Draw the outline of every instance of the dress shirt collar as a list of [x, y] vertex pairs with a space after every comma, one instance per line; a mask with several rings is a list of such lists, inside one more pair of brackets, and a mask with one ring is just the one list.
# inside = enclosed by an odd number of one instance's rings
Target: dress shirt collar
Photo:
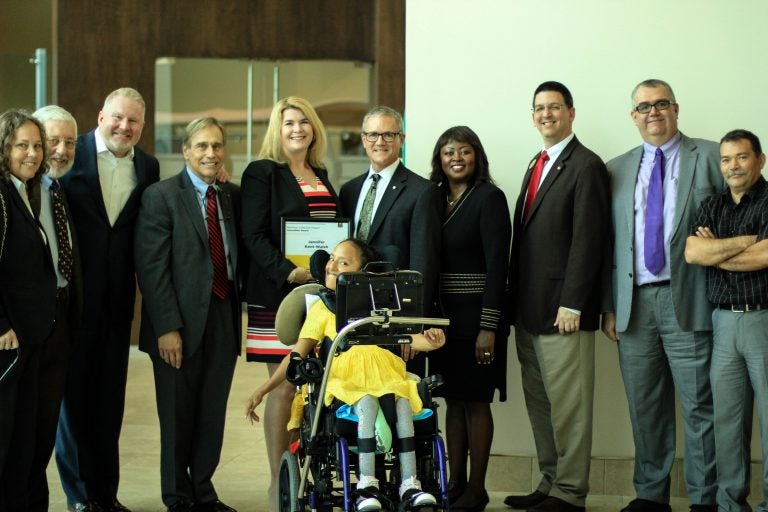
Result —
[[561, 141], [547, 148], [542, 147], [542, 151], [546, 150], [547, 152], [549, 162], [554, 162], [559, 156], [565, 148], [571, 141], [576, 136], [573, 132]]
[[[400, 164], [400, 160], [398, 158], [395, 162], [378, 172], [378, 174], [386, 181], [384, 182], [389, 182], [394, 174], [394, 173]], [[365, 179], [369, 179], [375, 172], [370, 166], [369, 168], [368, 175]]]
[[208, 187], [213, 186], [218, 193], [219, 188], [215, 180], [210, 184], [203, 180], [193, 172], [185, 165], [185, 169], [193, 185], [201, 197], [205, 198], [207, 193]]
[[[95, 135], [96, 149], [97, 154], [101, 154], [107, 152], [115, 158], [119, 158], [113, 154], [106, 145], [98, 129], [97, 128], [94, 132]], [[133, 162], [134, 156], [134, 147], [131, 147], [129, 153], [124, 158], [126, 158]]]
[[[681, 145], [682, 139], [681, 133], [678, 131], [673, 137], [659, 147], [662, 151], [665, 157], [665, 160], [669, 160], [671, 154], [679, 151]], [[643, 144], [644, 158], [650, 158], [651, 162], [655, 158], [655, 154], [657, 147], [645, 142]]]
[[18, 179], [15, 175], [11, 174], [10, 173], [10, 177], [15, 187], [19, 193], [22, 197], [26, 197], [26, 188], [25, 183]]

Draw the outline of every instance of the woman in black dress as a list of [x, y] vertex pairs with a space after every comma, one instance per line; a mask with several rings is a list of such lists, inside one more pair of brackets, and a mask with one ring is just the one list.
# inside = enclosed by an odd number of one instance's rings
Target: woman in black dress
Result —
[[[328, 178], [324, 163], [327, 142], [325, 129], [312, 105], [305, 99], [297, 97], [286, 97], [274, 105], [258, 160], [250, 163], [244, 172], [241, 183], [243, 239], [250, 258], [247, 288], [248, 326], [246, 341], [247, 361], [266, 362], [270, 377], [277, 369], [282, 359], [291, 350], [278, 340], [275, 331], [275, 313], [282, 299], [295, 287], [312, 279], [308, 266], [300, 266], [287, 259], [281, 251], [281, 218], [288, 217], [334, 218], [339, 216], [338, 198]], [[277, 497], [276, 480], [282, 454], [288, 448], [289, 438], [287, 427], [295, 387], [286, 382], [272, 392], [266, 402], [264, 414], [264, 429], [271, 474], [269, 490], [271, 509], [277, 511]]]
[[483, 510], [488, 502], [485, 479], [493, 434], [493, 421], [490, 405], [497, 389], [501, 401], [506, 401], [506, 352], [509, 329], [503, 314], [511, 234], [510, 214], [504, 193], [492, 183], [486, 154], [477, 135], [468, 127], [458, 126], [446, 130], [437, 141], [433, 153], [431, 179], [441, 188], [445, 203], [445, 213], [443, 223], [439, 297], [442, 314], [450, 319], [445, 347], [430, 356], [431, 370], [444, 376], [445, 384], [435, 390], [435, 394], [444, 397], [447, 404], [446, 419], [447, 445], [450, 469], [450, 496], [453, 510]]

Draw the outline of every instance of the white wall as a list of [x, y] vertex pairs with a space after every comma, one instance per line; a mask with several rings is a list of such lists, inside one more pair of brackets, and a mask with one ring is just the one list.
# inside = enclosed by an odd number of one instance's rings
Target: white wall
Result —
[[[754, 131], [768, 148], [768, 74], [766, 70], [768, 3], [763, 0], [647, 0], [640, 2], [597, 0], [409, 0], [406, 5], [406, 162], [411, 169], [427, 175], [434, 142], [447, 127], [465, 123], [478, 133], [488, 154], [494, 179], [505, 190], [509, 202], [514, 205], [526, 166], [533, 154], [541, 149], [541, 137], [532, 125], [530, 109], [534, 87], [546, 80], [562, 81], [573, 92], [576, 110], [575, 131], [582, 142], [608, 161], [642, 142], [629, 116], [631, 89], [646, 78], [661, 78], [671, 83], [680, 104], [679, 126], [687, 135], [717, 140], [730, 129], [745, 128]], [[631, 433], [615, 347], [601, 335], [597, 339], [594, 456], [633, 456]], [[535, 454], [520, 387], [519, 366], [511, 343], [509, 365], [509, 401], [493, 405], [497, 431], [492, 452], [507, 454]], [[760, 459], [759, 444], [753, 442], [753, 458]]]

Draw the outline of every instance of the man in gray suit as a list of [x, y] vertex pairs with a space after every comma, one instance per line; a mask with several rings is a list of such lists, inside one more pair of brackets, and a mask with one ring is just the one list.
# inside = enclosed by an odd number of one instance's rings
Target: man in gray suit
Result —
[[152, 359], [161, 432], [161, 487], [163, 501], [170, 511], [228, 511], [232, 509], [219, 501], [211, 479], [219, 460], [223, 440], [226, 406], [236, 359], [240, 349], [241, 320], [238, 293], [239, 188], [230, 184], [216, 184], [215, 179], [225, 160], [225, 138], [223, 126], [213, 118], [195, 119], [187, 126], [183, 149], [186, 166], [178, 175], [151, 186], [144, 193], [136, 228], [135, 255], [137, 274], [144, 301], [140, 346]]
[[614, 245], [611, 267], [612, 286], [606, 281], [602, 329], [609, 338], [618, 342], [620, 364], [628, 400], [635, 447], [635, 467], [633, 481], [637, 496], [622, 512], [669, 512], [670, 473], [675, 456], [675, 390], [679, 396], [685, 436], [684, 474], [687, 491], [693, 511], [715, 510], [716, 484], [712, 399], [709, 376], [712, 341], [711, 306], [707, 300], [703, 268], [686, 264], [683, 252], [699, 203], [724, 186], [719, 167], [719, 152], [717, 143], [687, 137], [677, 130], [678, 105], [669, 83], [651, 78], [638, 84], [633, 91], [631, 116], [645, 143], [607, 163], [611, 178]]

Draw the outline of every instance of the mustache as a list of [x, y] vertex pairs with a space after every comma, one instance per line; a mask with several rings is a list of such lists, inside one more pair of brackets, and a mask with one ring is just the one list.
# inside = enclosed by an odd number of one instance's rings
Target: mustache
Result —
[[740, 171], [728, 171], [726, 174], [726, 178], [731, 178], [737, 176], [742, 176], [748, 173], [745, 172], [747, 171], [743, 171], [739, 170]]

